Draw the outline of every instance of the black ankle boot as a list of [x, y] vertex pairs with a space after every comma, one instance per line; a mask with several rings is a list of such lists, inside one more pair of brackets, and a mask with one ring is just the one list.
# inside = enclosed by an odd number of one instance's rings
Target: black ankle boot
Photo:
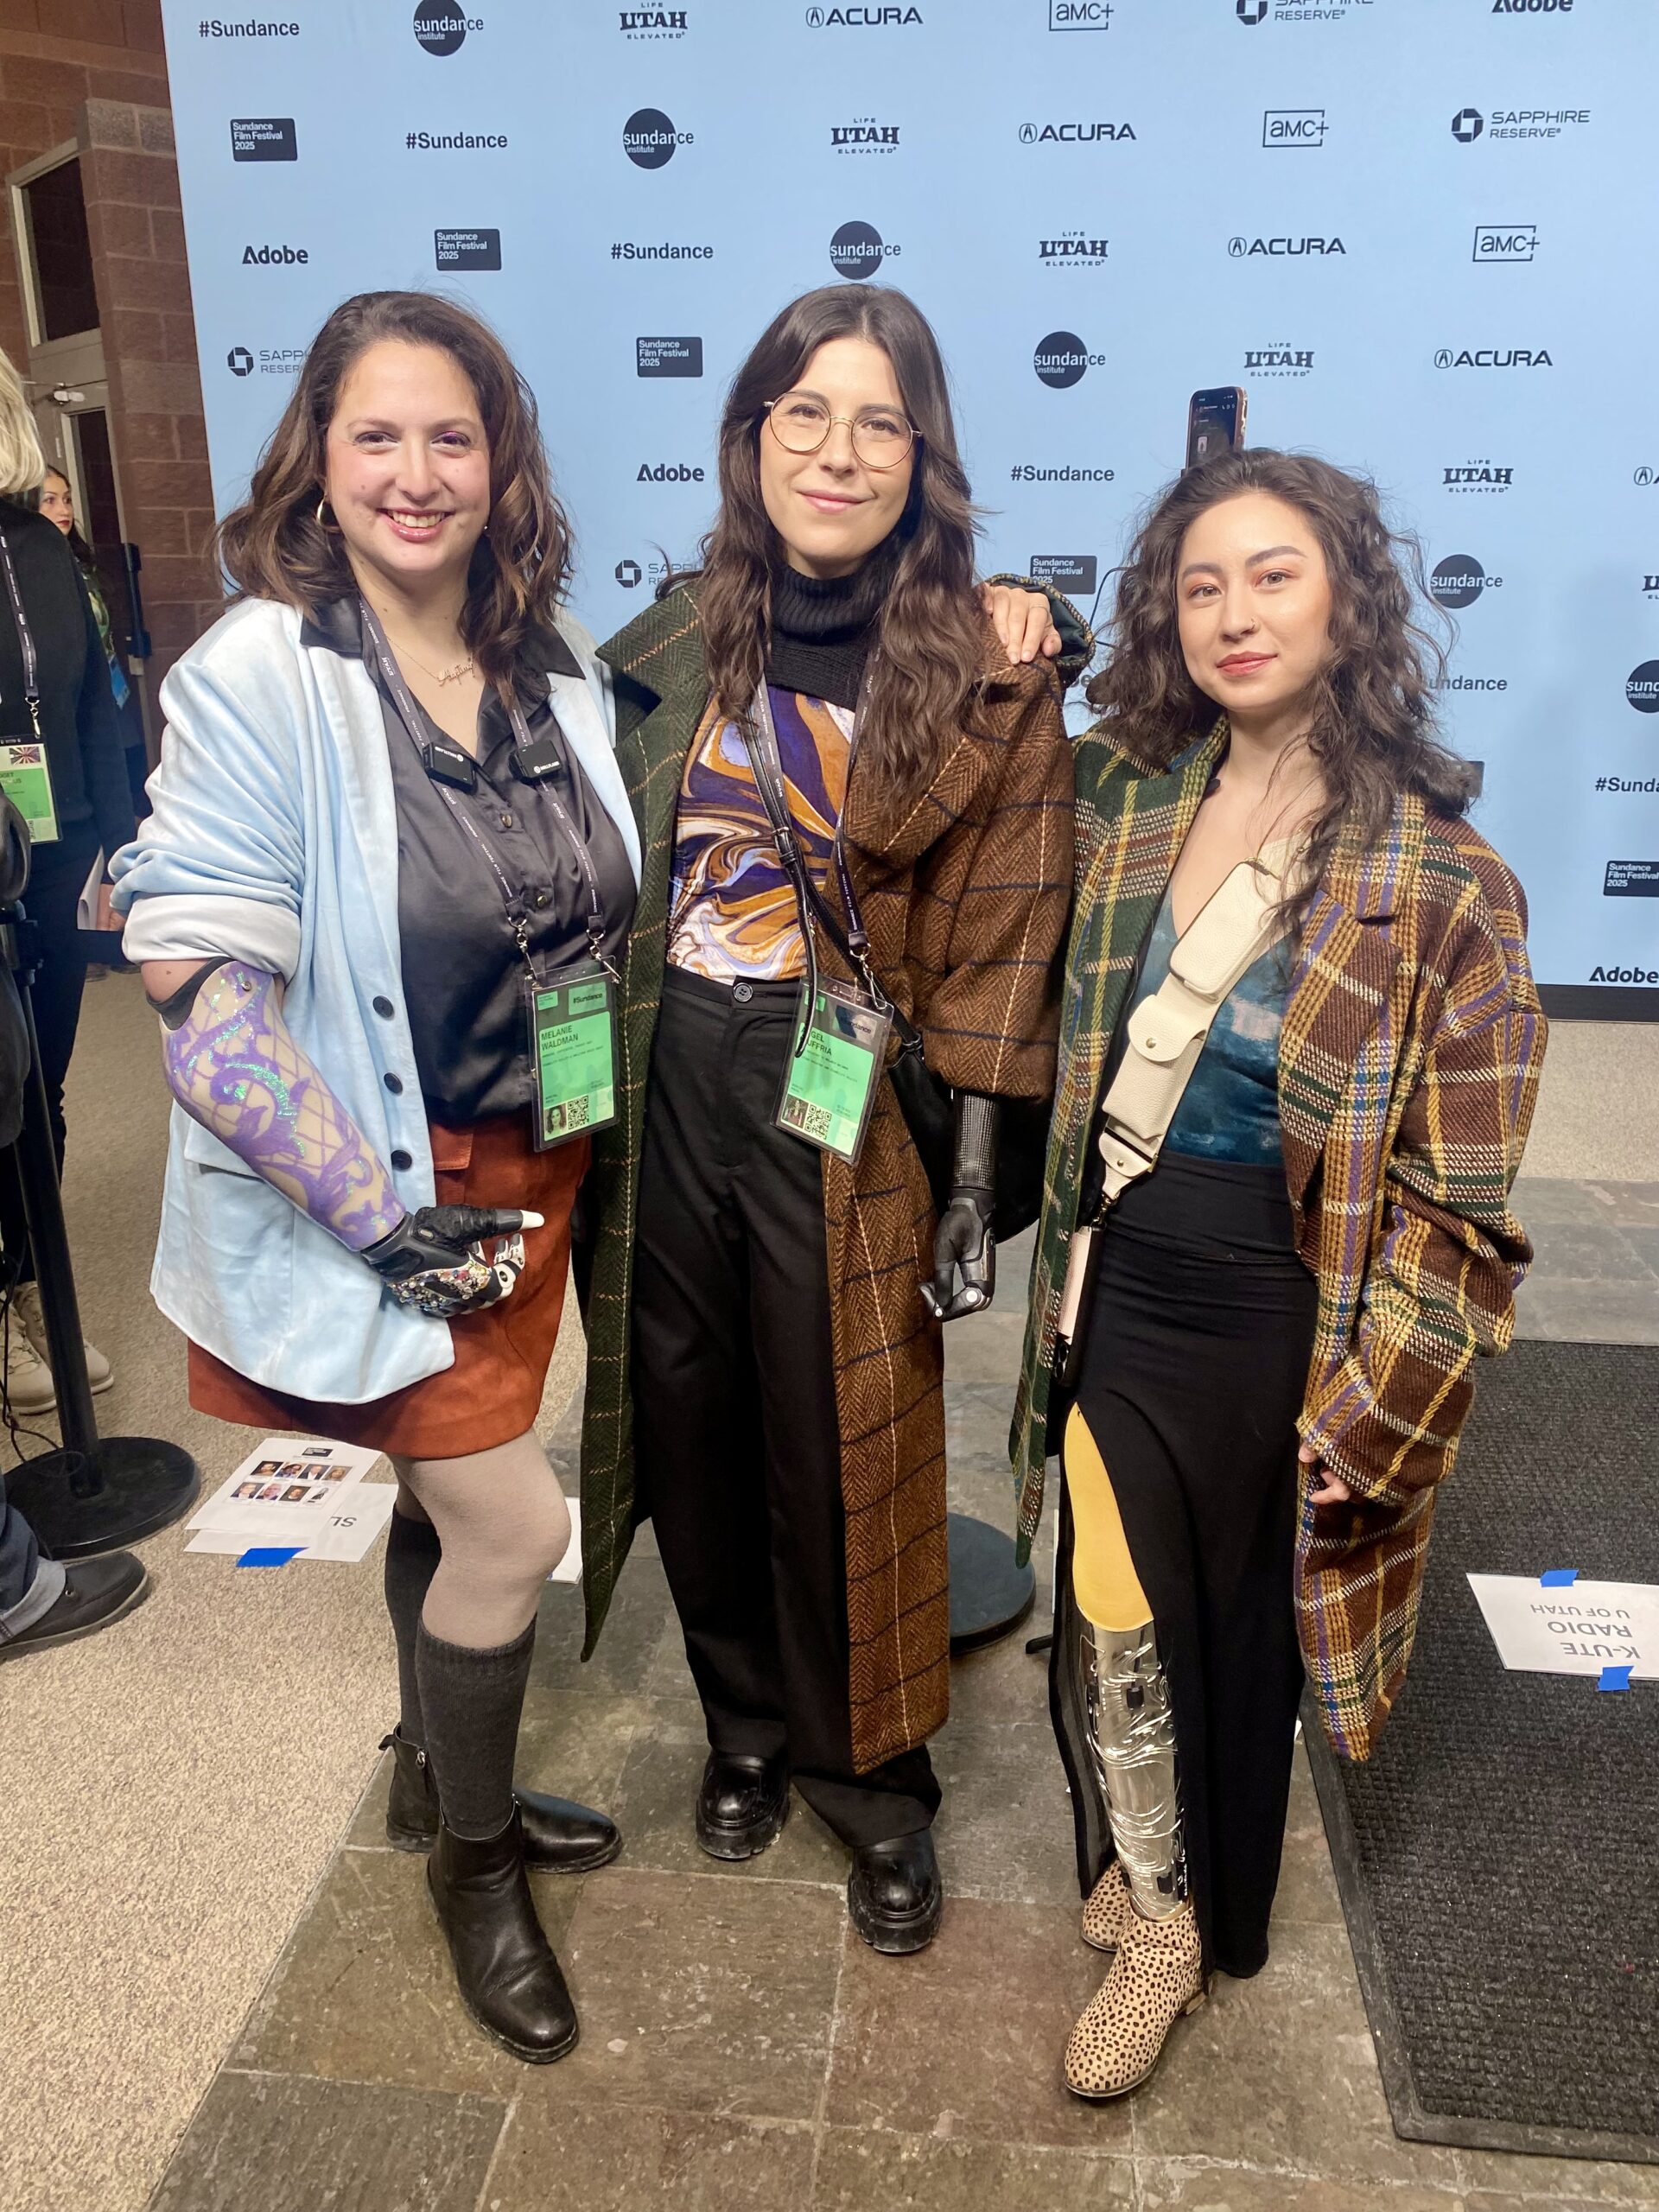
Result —
[[[514, 1798], [522, 1819], [525, 1864], [537, 1870], [579, 1873], [611, 1863], [622, 1849], [620, 1831], [607, 1815], [568, 1801], [533, 1792], [514, 1790]], [[404, 1738], [400, 1727], [381, 1741], [380, 1749], [394, 1751], [394, 1762], [386, 1820], [387, 1841], [397, 1850], [424, 1853], [431, 1849], [438, 1831], [439, 1805], [435, 1783], [424, 1751]]]
[[942, 1888], [931, 1830], [923, 1830], [898, 1839], [856, 1848], [848, 1888], [849, 1913], [858, 1934], [879, 1953], [901, 1955], [921, 1950], [931, 1941], [938, 1927], [942, 1909]]
[[462, 2000], [476, 2024], [527, 2063], [549, 2063], [566, 2055], [578, 2041], [578, 2020], [561, 1969], [539, 1922], [527, 1879], [519, 1814], [516, 1812], [499, 1835], [481, 1840], [458, 1838], [442, 1822], [428, 1865], [427, 1883], [449, 1948]]
[[707, 1762], [696, 1809], [696, 1840], [706, 1854], [724, 1861], [742, 1861], [765, 1850], [774, 1841], [785, 1825], [790, 1804], [786, 1761], [780, 1756], [773, 1760], [711, 1751]]

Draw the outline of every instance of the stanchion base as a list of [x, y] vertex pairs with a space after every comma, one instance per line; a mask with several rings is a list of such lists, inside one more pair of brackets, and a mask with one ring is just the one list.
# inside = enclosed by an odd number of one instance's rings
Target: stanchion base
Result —
[[1032, 1613], [1035, 1598], [1035, 1580], [1032, 1567], [1016, 1566], [1012, 1536], [990, 1524], [957, 1511], [948, 1514], [950, 1576], [950, 1645], [953, 1656], [986, 1646], [1016, 1630]]
[[189, 1510], [200, 1495], [200, 1474], [191, 1455], [175, 1445], [144, 1437], [101, 1438], [89, 1452], [59, 1450], [27, 1460], [3, 1476], [7, 1501], [28, 1521], [52, 1556], [68, 1562], [118, 1549], [164, 1529]]

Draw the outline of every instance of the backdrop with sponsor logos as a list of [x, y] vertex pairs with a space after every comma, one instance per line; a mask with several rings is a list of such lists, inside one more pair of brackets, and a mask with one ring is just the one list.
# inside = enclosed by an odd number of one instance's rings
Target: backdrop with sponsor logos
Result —
[[712, 512], [714, 427], [725, 385], [761, 326], [790, 296], [828, 280], [900, 284], [932, 317], [952, 369], [973, 487], [986, 512], [986, 565], [1048, 574], [1089, 611], [1140, 508], [1180, 461], [1188, 391], [1237, 383], [1249, 393], [1250, 442], [1309, 448], [1376, 476], [1397, 520], [1417, 531], [1458, 636], [1442, 705], [1452, 741], [1484, 766], [1479, 818], [1529, 887], [1536, 969], [1563, 1011], [1659, 1012], [1659, 299], [1643, 217], [1659, 31], [1651, 0], [923, 0], [906, 5], [700, 0], [673, 7], [565, 0], [248, 0], [221, 16], [165, 0], [168, 50], [217, 499], [236, 500], [315, 327], [342, 296], [369, 287], [437, 284], [476, 304], [499, 327], [534, 385], [581, 551], [575, 606], [601, 636], [638, 610], [664, 563], [690, 556]]

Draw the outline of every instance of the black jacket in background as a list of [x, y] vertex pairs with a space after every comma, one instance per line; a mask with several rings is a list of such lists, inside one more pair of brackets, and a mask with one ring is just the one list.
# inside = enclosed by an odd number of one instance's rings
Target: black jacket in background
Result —
[[[60, 826], [67, 834], [76, 823], [93, 823], [107, 858], [134, 836], [135, 825], [121, 732], [105, 658], [86, 588], [66, 538], [52, 522], [9, 500], [0, 499], [0, 526], [7, 540], [35, 650], [41, 726]], [[0, 742], [29, 738], [32, 734], [25, 700], [22, 657], [10, 597], [0, 572]]]
[[[22, 1127], [23, 1091], [31, 1057], [27, 1026], [15, 977], [4, 957], [0, 956], [0, 1147], [14, 1143]], [[9, 798], [0, 792], [0, 911], [13, 905], [23, 898], [29, 874], [30, 840], [23, 818]]]

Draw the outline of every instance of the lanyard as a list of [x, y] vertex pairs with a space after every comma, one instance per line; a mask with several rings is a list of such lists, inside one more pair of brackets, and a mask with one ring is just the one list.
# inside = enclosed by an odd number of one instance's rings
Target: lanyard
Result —
[[3, 563], [7, 587], [18, 636], [24, 672], [24, 696], [35, 739], [41, 738], [40, 699], [37, 685], [37, 658], [22, 596], [16, 580], [10, 547], [3, 531], [0, 530], [0, 562]]
[[[546, 802], [575, 858], [588, 900], [587, 931], [590, 955], [616, 981], [615, 970], [601, 951], [607, 918], [597, 874], [586, 836], [550, 781], [537, 780], [531, 785]], [[532, 978], [539, 980], [528, 949], [529, 925], [520, 911], [521, 894], [512, 889], [490, 843], [447, 784], [435, 783], [451, 813], [481, 854], [501, 892], [513, 938]], [[361, 620], [407, 734], [419, 754], [423, 715], [409, 690], [383, 628], [366, 600], [359, 600]], [[516, 696], [507, 706], [515, 743], [521, 757], [535, 743]]]
[[[817, 965], [815, 918], [841, 955], [862, 979], [878, 1007], [891, 1014], [904, 1051], [920, 1047], [920, 1033], [880, 986], [869, 961], [868, 937], [845, 857], [842, 839], [845, 799], [835, 829], [831, 855], [848, 921], [845, 931], [811, 879], [791, 814], [768, 690], [764, 677], [758, 687], [750, 717], [739, 725], [780, 861], [794, 888], [809, 965], [809, 1006], [816, 988]], [[847, 791], [850, 788], [864, 707], [861, 695], [849, 748]], [[804, 1027], [796, 1046], [798, 1055], [806, 1040]]]

